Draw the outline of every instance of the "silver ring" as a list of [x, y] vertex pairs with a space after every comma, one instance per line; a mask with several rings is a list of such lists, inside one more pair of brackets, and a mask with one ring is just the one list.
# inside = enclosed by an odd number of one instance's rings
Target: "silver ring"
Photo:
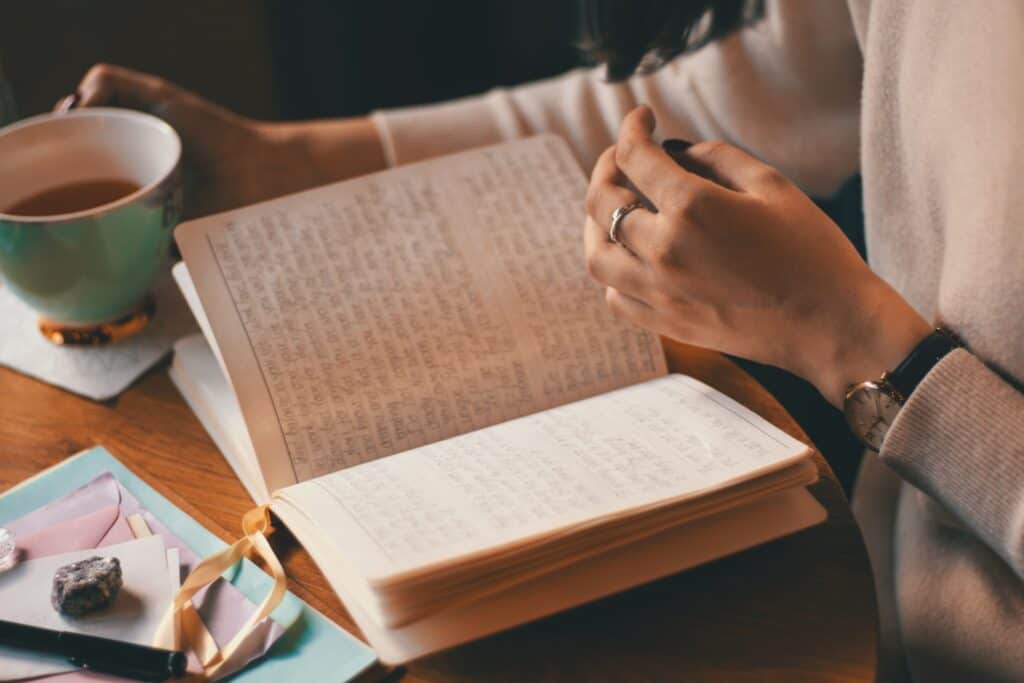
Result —
[[611, 215], [611, 220], [608, 233], [609, 241], [620, 246], [624, 246], [618, 237], [618, 233], [622, 220], [631, 212], [636, 209], [640, 208], [644, 205], [638, 198], [628, 203], [615, 209]]

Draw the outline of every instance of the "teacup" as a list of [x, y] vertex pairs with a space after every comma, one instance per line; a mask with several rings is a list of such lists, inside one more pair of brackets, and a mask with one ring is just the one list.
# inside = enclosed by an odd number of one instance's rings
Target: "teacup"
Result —
[[[83, 331], [130, 317], [144, 306], [150, 289], [165, 263], [174, 227], [181, 214], [180, 138], [168, 124], [153, 116], [136, 111], [108, 108], [92, 108], [30, 118], [0, 129], [0, 271], [6, 287], [42, 317], [41, 327]], [[130, 192], [97, 205], [47, 216], [46, 205], [10, 213], [57, 188], [98, 187], [116, 180]], [[49, 335], [58, 342], [65, 337]]]

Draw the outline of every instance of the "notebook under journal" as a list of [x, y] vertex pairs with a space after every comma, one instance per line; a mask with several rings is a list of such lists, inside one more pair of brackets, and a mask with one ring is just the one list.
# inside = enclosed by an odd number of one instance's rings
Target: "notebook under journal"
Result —
[[[271, 616], [280, 623], [290, 625], [285, 633], [262, 659], [257, 660], [230, 679], [242, 683], [278, 683], [308, 681], [353, 681], [378, 661], [372, 650], [290, 592]], [[226, 544], [154, 490], [100, 445], [73, 456], [0, 494], [0, 525], [29, 513], [89, 483], [107, 471], [153, 515], [200, 556], [208, 556], [223, 549]], [[272, 579], [248, 560], [244, 560], [228, 577], [232, 584], [257, 604], [272, 587]]]

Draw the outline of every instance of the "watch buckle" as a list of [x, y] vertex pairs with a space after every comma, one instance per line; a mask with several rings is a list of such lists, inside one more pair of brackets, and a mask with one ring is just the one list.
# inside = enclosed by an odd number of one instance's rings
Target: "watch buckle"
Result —
[[905, 402], [906, 398], [889, 379], [890, 373], [889, 371], [884, 371], [881, 376], [878, 382], [879, 387], [886, 390], [898, 404], [902, 406]]

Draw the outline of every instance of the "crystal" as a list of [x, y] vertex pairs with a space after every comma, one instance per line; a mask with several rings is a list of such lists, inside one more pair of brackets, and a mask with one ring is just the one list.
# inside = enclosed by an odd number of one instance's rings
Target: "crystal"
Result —
[[51, 601], [56, 611], [73, 616], [79, 616], [108, 606], [116, 597], [123, 583], [121, 567], [118, 559], [95, 556], [59, 568], [54, 576]]
[[13, 567], [16, 563], [18, 554], [14, 534], [5, 528], [0, 527], [0, 571], [4, 571]]

